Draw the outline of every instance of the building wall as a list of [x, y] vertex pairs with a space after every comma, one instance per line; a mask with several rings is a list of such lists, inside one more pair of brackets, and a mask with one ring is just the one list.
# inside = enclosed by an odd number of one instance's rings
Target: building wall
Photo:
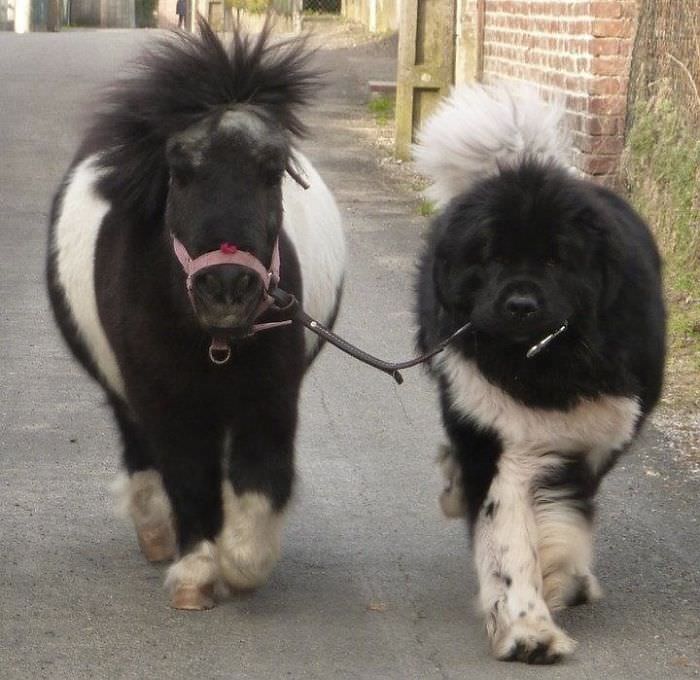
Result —
[[94, 26], [114, 28], [133, 28], [135, 24], [135, 11], [134, 0], [71, 0], [71, 10], [70, 19], [72, 24], [80, 26]]
[[574, 137], [573, 163], [580, 171], [605, 183], [614, 183], [620, 154], [624, 143], [626, 100], [630, 69], [632, 46], [638, 10], [637, 0], [555, 0], [539, 1], [513, 0], [482, 0], [483, 42], [480, 46], [480, 77], [486, 82], [504, 79], [538, 84], [546, 95], [565, 98], [568, 122]]

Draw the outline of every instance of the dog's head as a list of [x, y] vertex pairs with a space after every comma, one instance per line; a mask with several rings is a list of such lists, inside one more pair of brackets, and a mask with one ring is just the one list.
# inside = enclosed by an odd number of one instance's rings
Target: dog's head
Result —
[[448, 313], [461, 320], [471, 320], [475, 330], [498, 342], [511, 345], [532, 344], [561, 327], [564, 322], [577, 327], [585, 334], [596, 321], [598, 311], [615, 297], [615, 270], [621, 254], [616, 246], [615, 229], [593, 187], [572, 177], [561, 169], [532, 162], [508, 169], [479, 183], [470, 191], [454, 200], [442, 215], [435, 250], [434, 281], [438, 298]]

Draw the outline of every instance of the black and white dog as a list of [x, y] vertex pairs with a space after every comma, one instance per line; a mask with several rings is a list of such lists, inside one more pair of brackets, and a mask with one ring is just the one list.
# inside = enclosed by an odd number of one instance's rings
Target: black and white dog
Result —
[[418, 285], [419, 347], [425, 351], [469, 320], [473, 330], [432, 361], [431, 374], [438, 383], [444, 424], [450, 444], [442, 450], [448, 483], [440, 502], [447, 515], [468, 517], [487, 632], [496, 658], [548, 664], [572, 652], [576, 644], [552, 621], [553, 610], [595, 599], [601, 592], [591, 569], [593, 500], [600, 482], [631, 441], [660, 396], [665, 351], [665, 313], [661, 290], [660, 259], [648, 227], [625, 201], [607, 189], [575, 177], [566, 166], [568, 144], [559, 108], [546, 105], [534, 92], [478, 86], [455, 90], [423, 128], [416, 151], [420, 169], [433, 180], [432, 194], [441, 208], [421, 261]]

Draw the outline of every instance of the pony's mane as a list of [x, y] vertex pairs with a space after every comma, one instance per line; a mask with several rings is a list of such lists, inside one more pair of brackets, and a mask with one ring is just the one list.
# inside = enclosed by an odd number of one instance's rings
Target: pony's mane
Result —
[[101, 154], [100, 164], [106, 171], [99, 187], [110, 200], [137, 217], [150, 221], [162, 215], [167, 190], [168, 172], [165, 154], [167, 140], [174, 134], [212, 114], [238, 103], [258, 105], [268, 111], [291, 136], [304, 136], [306, 128], [297, 115], [298, 107], [307, 103], [320, 85], [320, 73], [310, 66], [311, 53], [305, 37], [271, 43], [271, 23], [268, 18], [261, 33], [253, 39], [236, 28], [230, 47], [226, 49], [205, 20], [199, 18], [199, 35], [174, 31], [151, 47], [132, 63], [131, 69], [108, 88], [103, 97], [103, 105], [94, 118], [78, 157], [94, 153]]

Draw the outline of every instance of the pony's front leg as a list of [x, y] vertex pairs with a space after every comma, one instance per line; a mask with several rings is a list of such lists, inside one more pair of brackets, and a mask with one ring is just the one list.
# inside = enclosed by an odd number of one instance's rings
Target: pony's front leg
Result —
[[[238, 418], [234, 428], [228, 475], [223, 485], [224, 523], [216, 542], [218, 548], [222, 575], [232, 589], [241, 590], [256, 588], [265, 582], [280, 557], [284, 511], [291, 494], [294, 472], [294, 439], [296, 424], [296, 401], [292, 401], [257, 412], [256, 416]], [[261, 420], [260, 415], [263, 411], [267, 416]]]
[[178, 609], [199, 610], [214, 607], [214, 591], [219, 578], [219, 567], [215, 539], [222, 527], [222, 501], [221, 496], [223, 429], [201, 413], [189, 411], [188, 415], [173, 410], [179, 417], [165, 420], [155, 433], [163, 482], [172, 506], [177, 536], [178, 554], [176, 562], [168, 569], [165, 586], [169, 589], [171, 606]]

